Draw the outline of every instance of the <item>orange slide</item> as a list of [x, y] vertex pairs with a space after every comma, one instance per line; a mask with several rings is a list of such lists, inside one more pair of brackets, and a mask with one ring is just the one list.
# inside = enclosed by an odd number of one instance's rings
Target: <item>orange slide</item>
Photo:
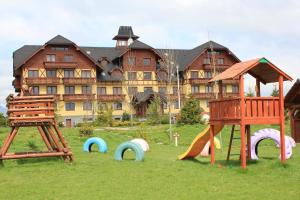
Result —
[[[181, 160], [189, 158], [193, 158], [200, 154], [204, 148], [206, 144], [210, 139], [210, 126], [207, 126], [203, 131], [198, 134], [189, 147], [187, 151], [177, 158]], [[221, 132], [222, 128], [223, 130], [223, 125], [214, 125], [215, 129], [214, 134], [216, 135]]]

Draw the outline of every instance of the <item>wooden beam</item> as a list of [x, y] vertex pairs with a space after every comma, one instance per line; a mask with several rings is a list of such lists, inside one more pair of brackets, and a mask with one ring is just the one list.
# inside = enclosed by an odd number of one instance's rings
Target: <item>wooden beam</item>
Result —
[[244, 77], [242, 74], [239, 78], [240, 82], [240, 118], [241, 118], [240, 125], [240, 130], [241, 146], [240, 151], [241, 149], [241, 166], [244, 170], [246, 167], [246, 150], [245, 133], [245, 104], [244, 87]]
[[260, 92], [260, 81], [257, 77], [256, 80], [256, 97], [260, 97], [261, 93]]
[[210, 125], [210, 141], [211, 157], [211, 165], [214, 165], [215, 163], [215, 156], [214, 141], [214, 125]]
[[284, 117], [284, 104], [283, 87], [283, 77], [284, 76], [280, 75], [278, 80], [279, 82], [279, 101], [280, 123], [280, 141], [281, 159], [281, 163], [285, 163], [286, 159], [285, 152], [285, 142], [284, 125], [285, 122]]

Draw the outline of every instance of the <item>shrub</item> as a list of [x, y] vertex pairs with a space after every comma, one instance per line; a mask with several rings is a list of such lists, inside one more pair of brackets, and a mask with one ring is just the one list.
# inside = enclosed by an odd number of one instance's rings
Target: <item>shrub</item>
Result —
[[91, 136], [93, 134], [93, 130], [94, 130], [93, 126], [90, 125], [85, 123], [86, 124], [81, 124], [83, 125], [79, 128], [79, 132], [80, 136]]
[[161, 122], [162, 111], [161, 110], [161, 102], [159, 97], [155, 97], [151, 102], [147, 110], [147, 117], [148, 115], [147, 122], [150, 124], [160, 124]]
[[112, 109], [110, 108], [102, 108], [98, 111], [97, 120], [97, 124], [101, 126], [112, 126], [113, 121], [112, 114]]
[[204, 110], [199, 106], [199, 101], [198, 101], [194, 99], [190, 99], [186, 101], [184, 105], [180, 111], [180, 115], [178, 121], [178, 123], [187, 124], [191, 124], [200, 123], [201, 121], [201, 114]]
[[161, 118], [161, 124], [169, 124], [169, 116], [167, 115], [163, 115]]
[[112, 124], [113, 127], [128, 126], [136, 126], [141, 124], [141, 122], [135, 121], [130, 122], [132, 121], [122, 121], [114, 120]]
[[124, 112], [122, 116], [122, 121], [129, 121], [131, 118], [130, 114], [129, 114], [125, 112]]

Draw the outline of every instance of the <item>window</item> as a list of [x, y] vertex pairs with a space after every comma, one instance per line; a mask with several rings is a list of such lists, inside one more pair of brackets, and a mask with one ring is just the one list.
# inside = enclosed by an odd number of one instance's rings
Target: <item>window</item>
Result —
[[38, 77], [39, 75], [38, 70], [29, 70], [28, 72], [28, 76], [29, 78]]
[[65, 94], [75, 94], [75, 87], [73, 86], [65, 86]]
[[194, 93], [199, 93], [200, 89], [199, 85], [192, 85], [191, 88], [191, 92]]
[[212, 93], [213, 91], [213, 87], [210, 85], [206, 85], [205, 88], [205, 92], [208, 93]]
[[152, 72], [144, 72], [144, 80], [151, 80], [151, 78]]
[[166, 94], [166, 87], [159, 87], [159, 93]]
[[137, 87], [128, 87], [128, 93], [131, 95], [133, 95], [137, 93], [138, 89]]
[[127, 46], [127, 41], [123, 40], [118, 40], [117, 44], [118, 42], [118, 46]]
[[82, 70], [81, 73], [81, 77], [84, 78], [91, 78], [91, 70]]
[[46, 61], [49, 62], [55, 62], [56, 60], [56, 55], [54, 54], [50, 54], [46, 55]]
[[92, 89], [90, 85], [84, 85], [86, 86], [82, 86], [82, 94], [91, 94], [92, 93]]
[[227, 92], [227, 89], [226, 85], [222, 85], [222, 92], [225, 93]]
[[179, 103], [177, 99], [175, 102], [174, 100], [174, 109], [179, 109]]
[[73, 55], [64, 55], [63, 60], [65, 62], [72, 62], [73, 60]]
[[209, 55], [214, 55], [212, 54], [216, 55], [220, 55], [221, 53], [222, 52], [211, 51], [213, 52], [209, 51], [206, 53]]
[[176, 86], [177, 87], [173, 87], [173, 94], [176, 94], [177, 96], [178, 92], [178, 87]]
[[108, 108], [106, 103], [104, 103], [100, 102], [99, 104], [98, 102], [98, 110], [107, 110]]
[[65, 110], [68, 111], [74, 111], [75, 109], [75, 103], [69, 102], [67, 103], [65, 103]]
[[144, 87], [144, 92], [152, 92], [153, 91], [152, 87]]
[[163, 109], [167, 109], [168, 107], [168, 106], [167, 102], [163, 102]]
[[204, 58], [203, 63], [206, 64], [210, 64], [210, 58]]
[[137, 73], [135, 72], [128, 72], [128, 80], [136, 80], [137, 78]]
[[54, 51], [68, 51], [68, 48], [66, 47], [52, 47], [51, 50]]
[[64, 70], [64, 77], [66, 78], [70, 78], [74, 77], [74, 70]]
[[146, 65], [150, 65], [151, 61], [151, 59], [149, 58], [144, 58], [143, 60], [143, 64]]
[[113, 105], [113, 110], [122, 110], [122, 103], [120, 102], [114, 102]]
[[198, 71], [191, 71], [191, 78], [198, 78]]
[[232, 93], [238, 93], [239, 92], [239, 88], [238, 85], [232, 85]]
[[106, 87], [98, 87], [97, 89], [97, 93], [101, 95], [106, 95]]
[[113, 87], [113, 94], [116, 95], [121, 95], [122, 93], [122, 88], [120, 87]]
[[57, 87], [55, 86], [48, 86], [47, 89], [47, 94], [57, 94]]
[[218, 58], [217, 61], [218, 66], [219, 65], [223, 65], [224, 63], [224, 58]]
[[204, 78], [210, 78], [208, 79], [212, 78], [212, 72], [210, 71], [205, 71], [204, 74]]
[[83, 110], [92, 110], [92, 102], [88, 101], [87, 102], [83, 102]]
[[38, 95], [39, 93], [39, 86], [32, 86], [31, 89], [31, 93], [34, 95]]
[[47, 77], [51, 77], [52, 78], [58, 76], [56, 74], [56, 70], [46, 70], [46, 75]]
[[135, 57], [128, 57], [128, 65], [135, 65]]

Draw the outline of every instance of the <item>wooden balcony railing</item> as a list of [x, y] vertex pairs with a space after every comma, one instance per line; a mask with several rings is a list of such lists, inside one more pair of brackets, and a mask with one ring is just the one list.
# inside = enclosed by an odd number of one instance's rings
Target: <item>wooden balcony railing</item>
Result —
[[222, 83], [225, 84], [238, 84], [239, 82], [239, 80], [222, 80]]
[[[229, 65], [224, 64], [220, 64], [215, 66], [216, 70], [219, 70], [217, 71], [221, 70], [225, 70], [230, 67], [229, 66]], [[203, 68], [206, 70], [210, 70], [214, 69], [214, 66], [211, 64], [203, 64]]]
[[238, 93], [223, 93], [223, 97], [225, 98], [238, 97], [239, 97], [240, 94]]
[[95, 100], [95, 94], [63, 94], [63, 100], [66, 101], [74, 101], [89, 100]]
[[245, 105], [244, 116], [241, 116], [241, 102], [240, 98], [223, 99], [219, 100], [213, 100], [209, 102], [210, 112], [210, 121], [213, 122], [219, 122], [217, 121], [223, 122], [234, 123], [241, 120], [243, 118], [246, 124], [259, 124], [263, 123], [268, 124], [274, 124], [279, 123], [280, 118], [279, 115], [279, 97], [246, 97], [244, 101]]
[[61, 95], [59, 94], [39, 94], [39, 96], [53, 96], [56, 101], [58, 100], [62, 100], [60, 99]]
[[209, 83], [207, 82], [211, 79], [209, 78], [190, 78], [189, 81], [190, 84], [202, 84]]
[[112, 94], [108, 94], [102, 95], [104, 94], [98, 94], [97, 96], [97, 100], [106, 102], [115, 101], [123, 101], [125, 99], [125, 95], [123, 94], [116, 95]]
[[50, 69], [53, 68], [51, 69], [62, 68], [74, 68], [78, 65], [77, 64], [76, 62], [60, 62], [56, 61], [58, 62], [44, 62], [44, 66], [46, 69]]
[[213, 93], [192, 93], [191, 96], [192, 98], [201, 99], [214, 99], [215, 98], [215, 94]]
[[56, 77], [30, 77], [31, 78], [27, 77], [29, 78], [25, 78], [25, 83], [29, 85], [37, 84], [39, 85], [54, 84], [59, 84], [60, 82], [60, 78]]
[[63, 78], [63, 83], [66, 84], [91, 84], [96, 83], [96, 78], [87, 78], [76, 77], [72, 78]]

